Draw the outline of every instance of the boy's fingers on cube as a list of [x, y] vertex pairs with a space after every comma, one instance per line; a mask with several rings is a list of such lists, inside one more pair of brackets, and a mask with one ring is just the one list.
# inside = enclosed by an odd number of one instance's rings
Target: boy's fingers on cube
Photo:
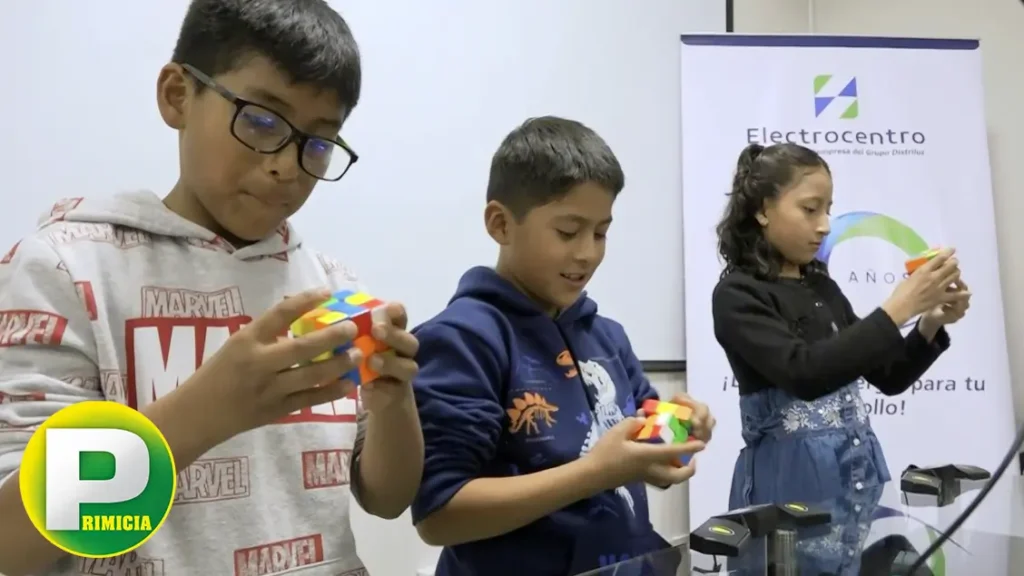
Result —
[[404, 305], [398, 302], [389, 302], [386, 306], [387, 313], [392, 325], [402, 330], [406, 330], [408, 323], [408, 317]]
[[642, 418], [634, 417], [627, 417], [618, 423], [601, 437], [609, 436], [615, 441], [633, 441], [645, 423]]
[[408, 358], [413, 358], [417, 354], [419, 346], [418, 339], [412, 334], [401, 328], [384, 324], [376, 324], [372, 330], [372, 336], [390, 347], [399, 355]]
[[308, 407], [326, 404], [351, 395], [356, 390], [356, 386], [352, 381], [335, 379], [313, 388], [309, 388], [286, 396], [283, 403], [286, 413], [291, 413]]
[[710, 413], [709, 409], [707, 405], [702, 403], [696, 402], [693, 407], [693, 418], [700, 421], [702, 424], [706, 424], [710, 417]]
[[[301, 364], [310, 361], [324, 353], [332, 351], [351, 342], [356, 335], [357, 329], [353, 323], [345, 321], [311, 333], [303, 336], [279, 341], [272, 345], [266, 347], [263, 352], [265, 360], [276, 370], [288, 370], [297, 364]], [[353, 347], [348, 350], [348, 355], [362, 353], [358, 348]]]
[[697, 440], [691, 440], [684, 443], [648, 444], [644, 444], [645, 454], [649, 462], [662, 462], [674, 460], [687, 455], [691, 455], [701, 451], [705, 448], [704, 442]]
[[418, 372], [419, 366], [413, 359], [403, 357], [393, 354], [376, 354], [371, 357], [371, 362], [370, 367], [382, 375], [393, 378], [401, 382], [409, 382], [413, 380]]
[[696, 472], [696, 458], [692, 458], [687, 465], [674, 469], [671, 473], [675, 484], [681, 483], [688, 480], [694, 476]]
[[704, 442], [697, 439], [691, 439], [683, 443], [678, 443], [667, 445], [673, 448], [675, 453], [681, 456], [683, 455], [694, 454], [705, 449], [706, 445]]
[[674, 467], [660, 463], [651, 465], [647, 470], [646, 479], [647, 483], [657, 486], [663, 489], [670, 487], [673, 483], [671, 473]]
[[693, 412], [691, 419], [695, 421], [706, 421], [710, 414], [709, 407], [705, 404], [696, 400], [687, 394], [681, 393], [674, 396], [672, 400], [673, 403], [689, 407]]
[[274, 342], [278, 336], [288, 331], [292, 323], [304, 314], [320, 305], [332, 295], [328, 289], [317, 289], [308, 291], [286, 298], [274, 306], [267, 312], [255, 320], [250, 326], [257, 338], [265, 342]]
[[649, 483], [659, 486], [666, 486], [678, 484], [687, 480], [694, 476], [696, 469], [695, 459], [691, 459], [687, 465], [680, 467], [662, 464], [652, 466], [649, 470]]
[[359, 362], [353, 360], [349, 354], [342, 354], [327, 360], [308, 365], [295, 368], [279, 373], [273, 384], [273, 392], [275, 396], [286, 397], [320, 388], [340, 380], [343, 375], [358, 367]]
[[716, 422], [715, 418], [709, 415], [706, 420], [700, 423], [699, 425], [695, 423], [692, 432], [693, 436], [699, 440], [707, 443], [711, 439]]

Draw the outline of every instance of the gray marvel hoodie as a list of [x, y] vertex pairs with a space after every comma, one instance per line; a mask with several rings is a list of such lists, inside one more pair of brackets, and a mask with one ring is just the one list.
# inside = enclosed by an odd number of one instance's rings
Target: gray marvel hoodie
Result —
[[[359, 289], [355, 276], [338, 262], [307, 249], [287, 222], [264, 241], [237, 250], [209, 231], [174, 214], [151, 192], [136, 192], [103, 199], [71, 198], [56, 203], [37, 231], [17, 244], [0, 260], [0, 480], [16, 471], [33, 429], [55, 412], [77, 401], [106, 399], [142, 409], [181, 384], [235, 332], [285, 297], [312, 288]], [[296, 412], [277, 423], [236, 436], [178, 472], [176, 500], [163, 527], [141, 547], [121, 557], [105, 559], [65, 557], [47, 575], [159, 576], [300, 574], [304, 576], [365, 575], [349, 523], [350, 470], [357, 437], [357, 397]]]

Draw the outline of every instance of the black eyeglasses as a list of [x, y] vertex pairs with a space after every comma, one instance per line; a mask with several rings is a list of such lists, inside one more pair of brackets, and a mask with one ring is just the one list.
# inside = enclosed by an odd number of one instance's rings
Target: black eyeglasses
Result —
[[231, 134], [241, 143], [255, 152], [266, 154], [276, 154], [294, 141], [297, 145], [299, 166], [310, 175], [323, 181], [339, 181], [360, 157], [339, 137], [333, 140], [310, 135], [300, 130], [278, 113], [258, 104], [242, 99], [204, 73], [189, 64], [182, 64], [183, 68], [200, 82], [234, 104], [236, 108], [230, 126]]

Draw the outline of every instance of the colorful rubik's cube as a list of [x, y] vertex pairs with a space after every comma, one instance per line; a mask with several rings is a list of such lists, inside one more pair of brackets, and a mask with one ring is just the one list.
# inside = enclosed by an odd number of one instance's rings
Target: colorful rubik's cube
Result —
[[358, 329], [357, 336], [350, 343], [315, 357], [312, 362], [323, 361], [345, 352], [353, 346], [359, 348], [363, 353], [363, 360], [358, 368], [342, 376], [358, 385], [367, 384], [380, 376], [368, 367], [367, 362], [372, 354], [394, 353], [387, 345], [374, 339], [371, 335], [372, 326], [377, 323], [389, 322], [385, 309], [385, 303], [366, 293], [344, 290], [336, 293], [327, 301], [302, 316], [291, 325], [291, 332], [296, 337], [300, 337], [343, 321], [352, 321]]
[[905, 268], [907, 273], [911, 274], [930, 260], [936, 257], [939, 253], [941, 249], [935, 248], [922, 253], [915, 257], [906, 261]]
[[[651, 443], [683, 443], [694, 439], [691, 434], [691, 423], [692, 409], [688, 406], [652, 399], [644, 401], [642, 408], [646, 417], [646, 422], [638, 434], [636, 440]], [[689, 463], [691, 455], [684, 455], [675, 464], [683, 467]]]

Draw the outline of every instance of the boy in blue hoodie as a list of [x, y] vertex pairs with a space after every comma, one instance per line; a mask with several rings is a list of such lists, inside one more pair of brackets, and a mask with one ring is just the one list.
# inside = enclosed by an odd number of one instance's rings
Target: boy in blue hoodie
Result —
[[632, 441], [642, 422], [635, 407], [657, 394], [644, 375], [621, 324], [597, 314], [597, 304], [582, 291], [603, 259], [613, 203], [625, 184], [622, 168], [607, 144], [593, 131], [575, 121], [548, 117], [529, 120], [507, 136], [493, 157], [484, 216], [488, 233], [500, 246], [497, 268], [477, 267], [466, 272], [446, 310], [417, 329], [420, 371], [413, 384], [425, 440], [425, 467], [421, 486], [413, 507], [413, 519], [424, 542], [444, 547], [436, 573], [440, 576], [567, 576], [667, 547], [649, 523], [645, 483], [665, 487], [688, 480], [694, 473], [693, 464], [678, 469], [669, 463], [675, 458], [702, 450], [714, 423], [704, 405], [680, 397], [695, 408], [695, 442], [678, 445], [650, 445]]

